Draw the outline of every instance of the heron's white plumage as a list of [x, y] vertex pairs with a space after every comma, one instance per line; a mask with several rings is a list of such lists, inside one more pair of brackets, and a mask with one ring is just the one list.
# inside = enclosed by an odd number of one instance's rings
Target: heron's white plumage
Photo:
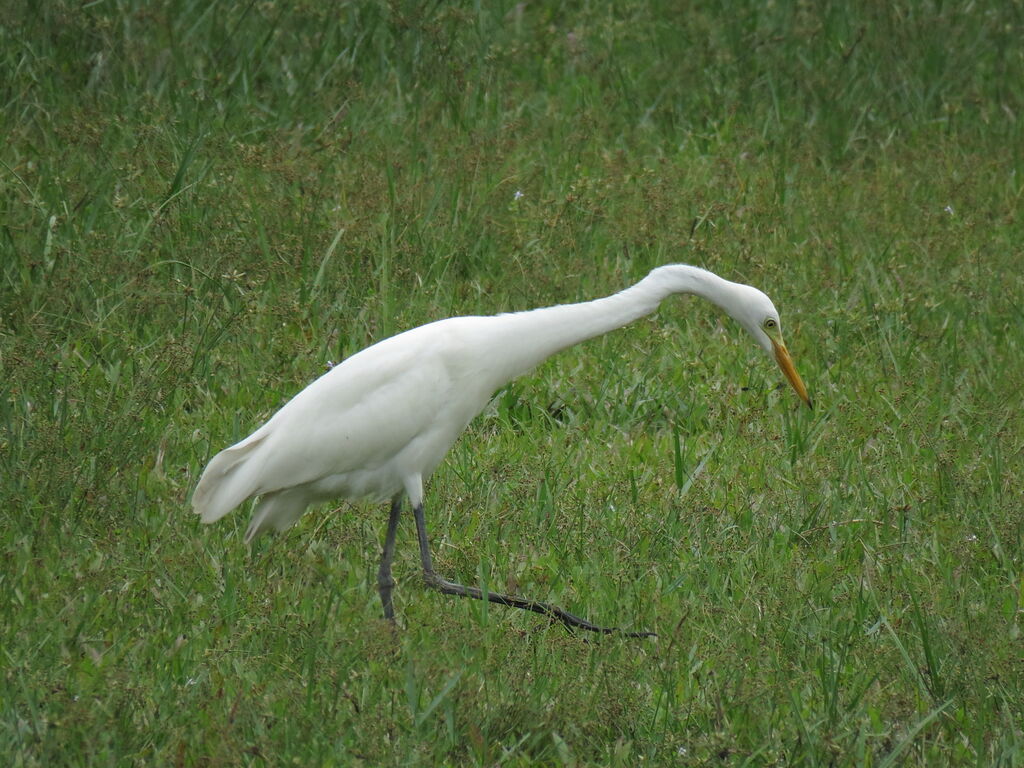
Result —
[[246, 536], [247, 541], [269, 528], [281, 530], [295, 521], [311, 503], [338, 497], [388, 499], [404, 492], [415, 507], [422, 502], [422, 485], [472, 418], [481, 411], [496, 390], [559, 350], [622, 326], [653, 311], [671, 293], [692, 293], [711, 300], [742, 324], [768, 353], [775, 343], [763, 330], [765, 318], [773, 318], [777, 329], [778, 315], [769, 298], [755, 288], [730, 282], [695, 267], [670, 265], [653, 270], [644, 280], [619, 293], [594, 301], [486, 317], [459, 317], [434, 322], [384, 340], [348, 358], [305, 388], [253, 434], [216, 455], [202, 474], [191, 503], [206, 524], [214, 522], [251, 497], [260, 497]]
[[462, 332], [473, 318], [457, 318], [420, 327], [373, 345], [334, 367], [298, 394], [252, 435], [217, 455], [208, 465], [193, 497], [193, 506], [205, 522], [214, 522], [249, 497], [263, 496], [247, 535], [249, 539], [266, 529], [288, 527], [311, 502], [339, 497], [384, 500], [403, 490], [413, 497], [466, 425], [485, 406], [490, 394], [483, 356], [467, 354], [473, 335]]

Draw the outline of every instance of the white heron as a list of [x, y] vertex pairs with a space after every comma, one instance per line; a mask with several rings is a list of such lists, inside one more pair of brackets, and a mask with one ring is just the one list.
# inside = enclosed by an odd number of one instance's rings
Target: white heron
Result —
[[783, 341], [779, 315], [770, 299], [756, 288], [726, 280], [706, 270], [686, 265], [667, 265], [654, 269], [640, 282], [616, 294], [597, 300], [492, 316], [462, 316], [432, 322], [378, 342], [343, 361], [302, 390], [254, 433], [213, 457], [200, 478], [191, 502], [204, 523], [213, 523], [250, 498], [259, 497], [244, 539], [248, 542], [269, 529], [281, 531], [293, 524], [311, 504], [337, 498], [392, 501], [378, 575], [378, 587], [386, 620], [394, 620], [391, 565], [403, 496], [408, 498], [415, 517], [424, 581], [444, 593], [480, 599], [546, 614], [569, 625], [603, 633], [620, 630], [598, 626], [546, 603], [484, 591], [442, 579], [433, 568], [424, 516], [424, 484], [460, 434], [502, 386], [563, 349], [621, 327], [652, 312], [671, 294], [693, 294], [711, 301], [737, 321], [776, 362], [801, 399], [810, 407], [811, 401]]

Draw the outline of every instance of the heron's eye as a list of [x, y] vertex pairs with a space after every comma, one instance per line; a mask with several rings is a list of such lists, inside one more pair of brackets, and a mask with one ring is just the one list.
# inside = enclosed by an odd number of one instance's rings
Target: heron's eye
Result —
[[767, 329], [774, 329], [777, 325], [776, 321], [771, 318], [767, 318], [764, 323], [764, 327]]

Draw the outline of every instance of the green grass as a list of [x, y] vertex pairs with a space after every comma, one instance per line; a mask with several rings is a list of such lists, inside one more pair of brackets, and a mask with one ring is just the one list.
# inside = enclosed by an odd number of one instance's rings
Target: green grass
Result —
[[[0, 751], [7, 765], [728, 765], [1024, 765], [1024, 514], [1024, 253], [1024, 18], [1018, 3], [916, 2], [391, 3], [11, 2], [0, 3], [0, 511]], [[315, 509], [287, 534], [244, 547], [245, 510], [207, 529], [189, 513], [188, 496], [209, 456], [252, 430], [328, 365], [393, 332], [453, 314], [498, 312], [607, 295], [667, 262], [689, 262], [762, 287], [781, 309], [790, 348], [818, 406], [807, 413], [737, 326], [698, 300], [671, 299], [650, 319], [562, 354], [499, 393], [428, 483], [427, 506], [438, 570], [448, 577], [552, 601], [601, 623], [658, 631], [657, 641], [573, 636], [533, 615], [439, 595], [422, 586], [411, 519], [399, 529], [395, 632], [382, 621], [374, 583], [387, 509], [346, 503]]]

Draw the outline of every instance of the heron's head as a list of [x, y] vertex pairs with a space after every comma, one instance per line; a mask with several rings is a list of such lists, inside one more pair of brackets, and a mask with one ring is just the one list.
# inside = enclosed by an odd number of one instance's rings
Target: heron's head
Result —
[[760, 347], [777, 362], [783, 373], [798, 395], [808, 406], [813, 407], [806, 389], [794, 365], [783, 339], [779, 314], [769, 297], [759, 290], [751, 286], [732, 283], [729, 300], [722, 303], [723, 308], [752, 335]]

